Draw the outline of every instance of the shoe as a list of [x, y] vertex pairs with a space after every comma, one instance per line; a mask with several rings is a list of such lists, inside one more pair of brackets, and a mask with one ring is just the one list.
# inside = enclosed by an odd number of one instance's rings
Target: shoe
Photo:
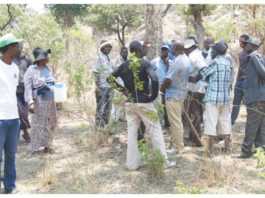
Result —
[[246, 159], [251, 157], [252, 155], [252, 153], [247, 153], [243, 152], [237, 157], [241, 159]]
[[176, 166], [176, 162], [174, 161], [169, 161], [167, 160], [165, 165], [165, 169], [167, 169], [172, 168]]
[[4, 194], [16, 194], [17, 192], [16, 188], [12, 188], [14, 189], [6, 189], [4, 190]]
[[53, 154], [56, 152], [52, 149], [47, 147], [45, 147], [43, 151], [44, 153]]

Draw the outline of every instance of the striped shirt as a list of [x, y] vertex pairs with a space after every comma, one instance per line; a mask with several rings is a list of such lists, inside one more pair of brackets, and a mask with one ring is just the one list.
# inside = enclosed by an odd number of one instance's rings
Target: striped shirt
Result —
[[211, 64], [207, 67], [205, 67], [200, 70], [200, 74], [202, 75], [203, 79], [208, 81], [208, 85], [205, 96], [204, 101], [205, 103], [220, 104], [228, 104], [230, 101], [230, 92], [232, 84], [233, 78], [233, 73], [232, 60], [225, 56], [217, 56]]

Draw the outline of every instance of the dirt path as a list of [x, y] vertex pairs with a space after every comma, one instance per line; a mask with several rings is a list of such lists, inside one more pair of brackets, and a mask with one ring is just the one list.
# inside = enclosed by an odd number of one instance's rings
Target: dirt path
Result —
[[239, 121], [236, 125], [234, 131], [233, 153], [232, 157], [219, 154], [211, 160], [205, 160], [202, 156], [202, 148], [190, 148], [182, 155], [169, 157], [177, 160], [177, 167], [165, 171], [165, 176], [160, 179], [149, 177], [146, 168], [142, 168], [138, 171], [127, 171], [124, 165], [126, 150], [126, 128], [123, 126], [123, 132], [117, 135], [114, 142], [99, 146], [95, 149], [91, 149], [95, 136], [88, 126], [81, 121], [74, 120], [61, 115], [59, 131], [55, 134], [54, 146], [56, 153], [52, 155], [41, 155], [31, 156], [28, 151], [27, 145], [21, 142], [18, 149], [17, 170], [18, 173], [17, 186], [20, 193], [181, 193], [258, 193], [264, 193], [265, 180], [257, 175], [263, 170], [256, 168], [256, 161], [254, 158], [249, 160], [241, 160], [233, 158], [233, 155], [239, 154], [240, 146], [243, 136], [245, 113], [243, 112]]

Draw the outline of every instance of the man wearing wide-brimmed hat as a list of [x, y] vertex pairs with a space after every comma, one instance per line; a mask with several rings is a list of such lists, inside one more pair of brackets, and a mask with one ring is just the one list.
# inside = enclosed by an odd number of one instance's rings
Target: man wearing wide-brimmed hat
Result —
[[110, 60], [110, 59], [109, 55], [112, 49], [112, 43], [106, 40], [102, 40], [99, 47], [99, 52], [96, 64], [94, 67], [93, 71], [95, 76], [96, 90], [96, 100], [97, 104], [96, 113], [96, 126], [99, 127], [105, 127], [107, 123], [108, 124], [110, 117], [112, 101], [113, 92], [111, 87], [107, 81], [107, 77], [111, 74], [113, 70], [113, 66]]
[[248, 158], [252, 156], [252, 148], [254, 144], [256, 148], [259, 147], [263, 147], [264, 149], [265, 143], [265, 64], [264, 57], [256, 51], [261, 46], [261, 42], [255, 38], [251, 37], [245, 42], [247, 43], [245, 49], [249, 55], [247, 64], [245, 88], [245, 100], [247, 107], [247, 120], [245, 132], [245, 137], [241, 149], [242, 152], [240, 156], [242, 158]]
[[5, 156], [4, 177], [3, 181], [5, 190], [5, 193], [12, 193], [15, 187], [16, 175], [15, 157], [16, 154], [18, 138], [20, 126], [17, 103], [16, 90], [18, 85], [19, 79], [19, 71], [17, 65], [13, 61], [19, 52], [18, 45], [22, 40], [18, 39], [12, 34], [8, 34], [0, 38], [0, 52], [2, 55], [0, 62], [0, 90], [1, 94], [0, 105], [0, 162], [2, 159], [2, 154], [4, 149]]

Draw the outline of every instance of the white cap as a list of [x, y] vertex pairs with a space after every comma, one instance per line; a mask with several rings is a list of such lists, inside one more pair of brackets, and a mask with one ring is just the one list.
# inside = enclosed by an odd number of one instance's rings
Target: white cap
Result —
[[197, 45], [195, 41], [192, 39], [188, 39], [186, 40], [185, 40], [184, 44], [184, 48], [187, 49], [191, 48], [192, 46], [196, 46]]
[[112, 43], [110, 41], [106, 41], [102, 43], [101, 43], [99, 48], [101, 49], [102, 48], [108, 45], [112, 46]]

